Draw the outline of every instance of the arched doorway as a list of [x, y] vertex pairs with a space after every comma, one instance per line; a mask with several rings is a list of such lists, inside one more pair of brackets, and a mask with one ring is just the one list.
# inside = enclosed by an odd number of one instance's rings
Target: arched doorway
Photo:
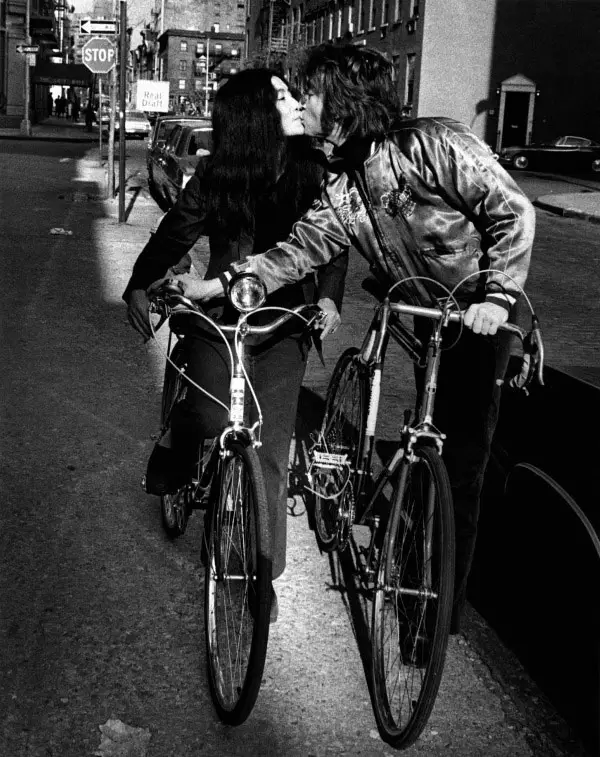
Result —
[[535, 83], [520, 73], [501, 82], [499, 89], [500, 98], [496, 152], [500, 152], [503, 147], [514, 145], [525, 145], [531, 142], [534, 112], [536, 87]]

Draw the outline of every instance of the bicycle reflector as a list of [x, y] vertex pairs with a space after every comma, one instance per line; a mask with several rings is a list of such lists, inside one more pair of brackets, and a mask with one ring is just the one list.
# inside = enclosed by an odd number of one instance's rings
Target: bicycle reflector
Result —
[[239, 311], [245, 313], [250, 312], [262, 306], [266, 299], [267, 294], [265, 285], [255, 274], [242, 272], [235, 275], [231, 280], [229, 287], [229, 298], [234, 307]]

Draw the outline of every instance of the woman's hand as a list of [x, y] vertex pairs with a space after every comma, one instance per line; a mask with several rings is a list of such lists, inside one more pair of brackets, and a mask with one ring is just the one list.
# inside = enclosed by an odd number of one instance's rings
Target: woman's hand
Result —
[[329, 298], [323, 298], [318, 301], [318, 305], [325, 314], [325, 317], [320, 321], [315, 324], [315, 328], [323, 330], [319, 339], [323, 340], [330, 334], [334, 334], [341, 323], [341, 317], [335, 303]]
[[129, 293], [127, 315], [130, 325], [147, 340], [152, 336], [150, 325], [149, 312], [148, 310], [149, 302], [146, 292], [142, 289], [134, 289]]
[[148, 288], [148, 292], [154, 292], [158, 290], [166, 279], [179, 282], [182, 288], [182, 294], [189, 299], [201, 301], [208, 300], [220, 296], [224, 294], [222, 283], [219, 279], [213, 279], [205, 280], [193, 269], [189, 273], [179, 274], [166, 277], [155, 282]]

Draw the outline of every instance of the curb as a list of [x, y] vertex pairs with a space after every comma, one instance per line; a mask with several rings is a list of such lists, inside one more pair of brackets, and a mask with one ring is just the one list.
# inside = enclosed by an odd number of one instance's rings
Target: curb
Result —
[[591, 223], [600, 224], [600, 215], [596, 214], [592, 214], [576, 209], [559, 206], [536, 199], [532, 202], [534, 206], [544, 210], [566, 218], [575, 218], [587, 221]]

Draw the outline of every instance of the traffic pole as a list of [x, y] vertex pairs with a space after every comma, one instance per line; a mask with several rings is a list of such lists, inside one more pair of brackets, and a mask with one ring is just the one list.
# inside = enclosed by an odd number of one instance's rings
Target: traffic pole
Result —
[[126, 84], [127, 54], [127, 9], [126, 0], [120, 0], [120, 59], [119, 84], [120, 88], [119, 97], [119, 209], [118, 222], [123, 224], [126, 220], [125, 215], [125, 158], [126, 154], [125, 145], [126, 141], [125, 128]]

